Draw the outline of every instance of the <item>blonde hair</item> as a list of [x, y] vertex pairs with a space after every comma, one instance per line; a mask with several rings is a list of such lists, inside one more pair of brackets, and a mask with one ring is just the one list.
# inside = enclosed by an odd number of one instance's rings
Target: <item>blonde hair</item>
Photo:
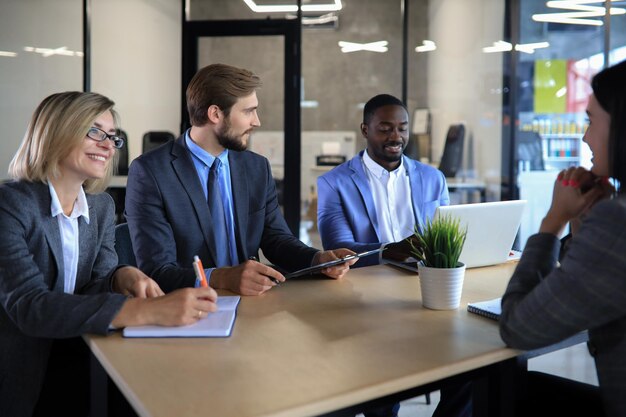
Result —
[[[9, 174], [13, 179], [47, 183], [47, 179], [59, 176], [59, 163], [71, 153], [74, 149], [82, 144], [95, 119], [106, 111], [111, 111], [116, 127], [118, 118], [116, 112], [112, 109], [115, 103], [106, 97], [97, 93], [72, 91], [53, 94], [45, 98], [34, 111], [23, 139], [17, 152], [9, 165]], [[99, 179], [87, 179], [83, 185], [86, 192], [91, 193], [97, 193], [103, 191], [106, 187], [117, 166], [118, 154], [116, 151], [107, 166], [105, 176]]]

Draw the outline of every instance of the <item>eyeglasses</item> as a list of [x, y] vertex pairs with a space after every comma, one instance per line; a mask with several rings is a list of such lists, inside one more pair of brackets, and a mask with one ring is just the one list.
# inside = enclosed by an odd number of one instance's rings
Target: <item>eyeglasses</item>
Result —
[[122, 148], [124, 144], [124, 140], [121, 136], [107, 134], [106, 132], [100, 129], [95, 127], [91, 127], [87, 133], [87, 137], [98, 142], [102, 142], [107, 139], [109, 139], [113, 142], [113, 146], [118, 149]]

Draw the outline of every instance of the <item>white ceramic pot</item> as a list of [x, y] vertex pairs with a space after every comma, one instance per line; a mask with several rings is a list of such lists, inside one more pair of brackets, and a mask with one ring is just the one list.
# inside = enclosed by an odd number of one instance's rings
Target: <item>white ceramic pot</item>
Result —
[[418, 269], [423, 306], [430, 309], [441, 310], [449, 310], [458, 309], [460, 302], [465, 272], [465, 264], [459, 262], [457, 268], [433, 268], [424, 266], [420, 262]]

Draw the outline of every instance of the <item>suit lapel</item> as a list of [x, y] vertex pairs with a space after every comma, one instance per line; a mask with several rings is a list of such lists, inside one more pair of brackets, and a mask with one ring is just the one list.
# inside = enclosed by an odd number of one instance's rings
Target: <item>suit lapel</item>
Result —
[[229, 160], [231, 180], [231, 184], [233, 199], [233, 206], [235, 221], [235, 233], [237, 237], [236, 241], [240, 260], [246, 260], [248, 257], [244, 243], [247, 230], [248, 222], [249, 201], [247, 173], [246, 164], [241, 161], [242, 154], [238, 152], [229, 151]]
[[410, 187], [411, 193], [411, 199], [413, 207], [415, 225], [421, 228], [420, 220], [421, 218], [421, 209], [422, 201], [420, 201], [419, 196], [422, 194], [418, 192], [414, 192], [414, 190], [422, 190], [422, 176], [418, 170], [416, 165], [413, 161], [408, 158], [403, 156], [403, 160], [405, 165], [405, 168], [409, 176]]
[[363, 151], [356, 156], [357, 157], [351, 159], [349, 165], [352, 172], [351, 177], [355, 184], [360, 194], [365, 206], [371, 224], [372, 224], [378, 239], [380, 242], [379, 226], [371, 190], [368, 181], [367, 176], [363, 168], [362, 157]]
[[177, 139], [172, 148], [172, 166], [182, 186], [188, 195], [193, 205], [206, 243], [213, 260], [217, 260], [216, 251], [217, 245], [214, 241], [211, 225], [212, 219], [199, 178], [187, 149], [184, 143], [184, 135]]
[[41, 224], [57, 270], [57, 274], [52, 278], [51, 289], [63, 292], [64, 288], [64, 266], [62, 244], [59, 226], [57, 218], [51, 216], [51, 200], [49, 188], [47, 184], [41, 184], [37, 192], [37, 196], [39, 200], [39, 205], [41, 212]]
[[98, 220], [96, 210], [92, 210], [92, 204], [88, 195], [87, 200], [89, 208], [89, 216], [90, 220], [89, 225], [82, 216], [77, 219], [78, 223], [79, 243], [79, 257], [78, 262], [75, 288], [78, 290], [86, 284], [91, 278], [92, 265], [85, 262], [88, 260], [92, 260], [96, 258], [94, 251], [95, 251], [96, 245], [94, 245], [98, 238], [97, 230]]

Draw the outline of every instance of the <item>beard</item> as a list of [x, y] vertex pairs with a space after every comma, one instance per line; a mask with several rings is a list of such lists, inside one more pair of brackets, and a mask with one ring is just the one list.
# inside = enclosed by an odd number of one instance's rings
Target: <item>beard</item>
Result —
[[248, 142], [242, 138], [243, 136], [251, 133], [252, 129], [246, 131], [239, 135], [235, 134], [231, 129], [231, 126], [227, 118], [223, 127], [216, 135], [219, 144], [226, 149], [237, 151], [243, 151], [247, 149]]

